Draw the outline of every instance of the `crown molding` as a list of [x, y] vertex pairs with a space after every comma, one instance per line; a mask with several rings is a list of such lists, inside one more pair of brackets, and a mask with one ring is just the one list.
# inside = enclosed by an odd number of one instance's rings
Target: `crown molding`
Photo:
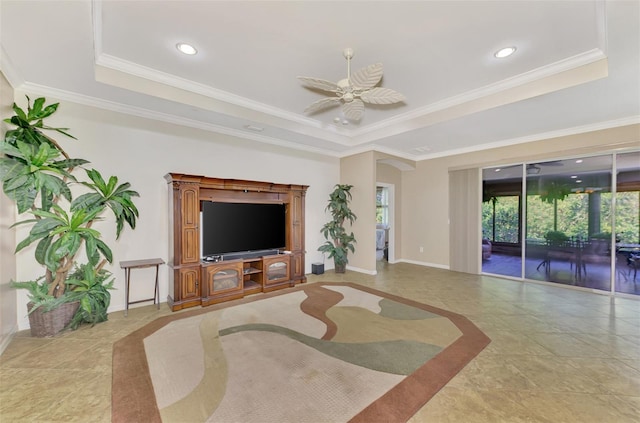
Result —
[[183, 78], [147, 67], [103, 53], [96, 60], [96, 65], [100, 66], [169, 86], [231, 104], [248, 109], [263, 113], [303, 125], [317, 128], [323, 130], [328, 130], [322, 122], [255, 101], [221, 90]]
[[247, 131], [204, 122], [132, 106], [58, 89], [30, 83], [21, 85], [20, 90], [26, 92], [96, 108], [143, 118], [192, 128], [254, 141], [326, 156], [339, 157], [339, 153], [328, 150], [301, 144]]
[[607, 17], [606, 10], [607, 6], [606, 4], [606, 0], [596, 0], [595, 3], [596, 10], [595, 13], [596, 23], [595, 21], [596, 30], [596, 34], [598, 42], [598, 46], [600, 50], [604, 52], [604, 54], [608, 56], [608, 35]]
[[428, 122], [415, 124], [415, 120], [487, 97], [495, 95], [530, 83], [593, 63], [606, 57], [600, 49], [596, 48], [586, 52], [474, 90], [464, 93], [358, 129], [347, 129], [327, 125], [322, 122], [258, 102], [218, 89], [153, 69], [103, 53], [98, 53], [101, 49], [98, 37], [94, 41], [96, 45], [96, 65], [129, 75], [144, 79], [237, 106], [325, 132], [333, 135], [337, 133], [352, 139], [352, 143], [344, 143], [345, 146], [354, 146], [371, 142], [381, 138], [375, 134], [395, 127], [394, 134], [432, 125]]
[[[132, 72], [119, 70], [112, 67], [95, 64], [95, 77], [98, 82], [158, 98], [188, 105], [213, 112], [231, 116], [238, 119], [246, 119], [248, 123], [255, 123], [275, 127], [305, 136], [319, 138], [346, 147], [352, 146], [351, 138], [347, 135], [349, 131], [306, 118], [299, 118], [315, 123], [312, 125], [303, 124], [249, 107], [231, 103], [212, 97], [210, 92], [205, 91], [212, 88], [203, 86], [202, 92], [192, 90], [193, 85], [187, 89], [172, 83], [168, 85], [162, 78], [158, 80], [150, 79], [144, 76], [137, 75]], [[133, 65], [134, 69], [139, 69], [139, 65]], [[192, 84], [189, 80], [185, 84]]]
[[94, 61], [95, 63], [102, 53], [102, 0], [91, 0], [91, 15], [92, 25], [93, 45]]
[[[522, 96], [528, 98], [535, 94], [524, 92], [524, 86], [598, 61], [606, 58], [606, 13], [604, 0], [596, 0], [596, 27], [598, 42], [598, 47], [582, 53], [532, 70], [495, 83], [454, 96], [379, 122], [355, 129], [349, 129], [326, 124], [320, 121], [243, 97], [238, 95], [154, 69], [104, 53], [102, 43], [102, 14], [103, 0], [92, 0], [92, 11], [95, 61], [97, 69], [101, 67], [113, 71], [109, 73], [101, 73], [101, 81], [119, 86], [124, 81], [116, 82], [117, 76], [114, 71], [135, 78], [140, 78], [190, 93], [196, 96], [201, 96], [265, 115], [262, 124], [273, 118], [285, 120], [274, 124], [282, 129], [327, 140], [341, 145], [349, 150], [340, 156], [354, 152], [370, 151], [374, 147], [353, 148], [362, 145], [366, 145], [386, 137], [429, 126], [444, 121], [477, 112], [478, 107], [487, 109], [489, 105], [479, 105], [478, 102], [493, 96], [493, 102], [508, 103], [515, 101], [507, 92], [516, 88], [523, 87]], [[415, 155], [395, 152], [389, 153], [415, 159]], [[502, 102], [496, 95], [505, 94]], [[209, 110], [216, 111], [216, 105]], [[174, 92], [167, 95], [178, 95]], [[127, 89], [135, 89], [127, 85]]]
[[[101, 82], [149, 95], [155, 95], [137, 90], [131, 86], [122, 86], [122, 81], [115, 82], [118, 77], [114, 72], [122, 74], [130, 78], [140, 78], [182, 91], [195, 97], [202, 96], [221, 102], [222, 109], [231, 105], [262, 114], [266, 117], [258, 120], [263, 124], [270, 125], [269, 120], [282, 119], [275, 126], [304, 135], [321, 138], [347, 147], [351, 145], [350, 129], [326, 124], [320, 121], [252, 100], [171, 74], [147, 67], [104, 53], [102, 39], [103, 26], [102, 17], [103, 0], [92, 0], [92, 26], [94, 49], [94, 61], [96, 68], [96, 79]], [[106, 68], [109, 72], [100, 72], [100, 68]], [[207, 110], [217, 111], [215, 105]], [[253, 121], [256, 116], [246, 118]], [[179, 102], [184, 102], [184, 95], [179, 95], [183, 100]], [[134, 87], [142, 84], [133, 84]], [[160, 98], [173, 99], [160, 96]]]
[[606, 58], [602, 50], [595, 48], [586, 52], [552, 63], [495, 83], [454, 96], [364, 127], [353, 131], [352, 136], [357, 139], [356, 144], [368, 143], [379, 138], [368, 136], [367, 135], [394, 127], [404, 128], [393, 133], [396, 134], [432, 125], [428, 122], [418, 123], [414, 122], [425, 116], [448, 110], [478, 100], [499, 94], [522, 86], [594, 63]]
[[462, 154], [471, 153], [484, 150], [503, 147], [561, 137], [581, 134], [631, 125], [640, 124], [640, 115], [637, 115], [624, 118], [558, 130], [552, 131], [521, 137], [487, 143], [465, 148], [450, 150], [444, 152], [422, 155], [413, 160], [420, 161]]
[[417, 162], [456, 155], [509, 146], [559, 137], [574, 135], [636, 124], [640, 124], [640, 115], [559, 130], [481, 144], [471, 147], [448, 150], [443, 152], [421, 155], [417, 155], [387, 147], [374, 144], [362, 145], [340, 151], [335, 151], [301, 144], [247, 131], [217, 125], [128, 105], [31, 83], [23, 83], [13, 89], [105, 110], [173, 124], [272, 145], [337, 158], [341, 158], [372, 151], [386, 154], [400, 158]]

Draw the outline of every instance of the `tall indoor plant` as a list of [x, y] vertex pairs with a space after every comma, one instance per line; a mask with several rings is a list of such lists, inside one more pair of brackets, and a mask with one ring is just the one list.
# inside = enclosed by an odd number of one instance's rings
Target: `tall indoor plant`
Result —
[[344, 273], [348, 262], [348, 251], [355, 252], [355, 245], [356, 241], [353, 232], [347, 233], [344, 227], [345, 220], [353, 224], [357, 217], [348, 206], [352, 198], [350, 190], [354, 186], [346, 184], [336, 184], [333, 191], [330, 194], [328, 203], [325, 211], [330, 211], [332, 219], [322, 227], [321, 232], [327, 240], [317, 250], [328, 254], [328, 258], [333, 258], [336, 273]]
[[[105, 320], [110, 297], [107, 290], [112, 288], [112, 282], [107, 280], [109, 275], [103, 267], [108, 262], [113, 262], [112, 250], [101, 240], [101, 233], [91, 226], [109, 209], [114, 213], [116, 228], [116, 240], [120, 235], [125, 223], [134, 230], [139, 212], [131, 199], [139, 194], [131, 189], [129, 183], [118, 184], [118, 177], [112, 176], [106, 181], [96, 169], [84, 169], [87, 181], [79, 181], [73, 173], [90, 162], [84, 159], [70, 158], [56, 140], [44, 134], [42, 130], [50, 130], [74, 139], [65, 129], [46, 126], [43, 121], [57, 111], [58, 103], [47, 105], [45, 98], [38, 98], [32, 103], [28, 96], [26, 112], [14, 103], [13, 108], [15, 115], [4, 121], [17, 127], [6, 132], [4, 140], [0, 145], [0, 180], [5, 194], [16, 203], [18, 214], [31, 216], [13, 225], [30, 225], [29, 235], [16, 245], [16, 253], [35, 243], [34, 257], [36, 262], [44, 268], [44, 275], [34, 281], [12, 282], [14, 287], [28, 289], [30, 302], [28, 306], [33, 335], [49, 337], [51, 330], [34, 331], [34, 323], [39, 324], [56, 310], [70, 303], [79, 302], [79, 309], [66, 318], [65, 327], [73, 317], [75, 327], [83, 321], [93, 323]], [[86, 263], [80, 264], [76, 261], [83, 251]], [[81, 189], [88, 192], [74, 197]], [[53, 325], [58, 331], [59, 322]], [[31, 319], [36, 313], [39, 319]]]

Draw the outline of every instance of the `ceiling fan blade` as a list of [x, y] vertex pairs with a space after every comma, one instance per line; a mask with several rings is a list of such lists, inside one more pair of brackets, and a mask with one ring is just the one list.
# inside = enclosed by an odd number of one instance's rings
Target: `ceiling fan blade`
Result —
[[359, 70], [351, 75], [349, 79], [354, 87], [361, 89], [368, 89], [373, 87], [379, 83], [381, 79], [383, 74], [383, 70], [382, 63], [376, 63], [368, 66]]
[[365, 102], [373, 104], [392, 104], [404, 101], [405, 97], [401, 94], [393, 90], [386, 88], [381, 88], [373, 88], [367, 91], [363, 92], [359, 97]]
[[341, 100], [339, 97], [330, 97], [332, 98], [327, 98], [316, 101], [308, 106], [304, 111], [304, 112], [308, 114], [316, 112], [323, 109], [335, 106], [339, 104]]
[[354, 121], [358, 121], [361, 119], [364, 112], [364, 103], [358, 99], [354, 99], [354, 100], [343, 105], [343, 113], [346, 118]]
[[334, 92], [338, 92], [339, 90], [338, 86], [336, 83], [322, 79], [309, 77], [301, 77], [297, 77], [307, 86], [313, 88], [325, 91]]
[[546, 166], [562, 166], [565, 164], [560, 160], [553, 160], [555, 161], [551, 161], [536, 163], [537, 165]]

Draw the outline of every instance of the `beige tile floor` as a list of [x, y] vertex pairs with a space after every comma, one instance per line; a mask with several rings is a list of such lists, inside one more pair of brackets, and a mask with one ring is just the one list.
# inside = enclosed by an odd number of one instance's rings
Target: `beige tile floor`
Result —
[[[616, 423], [640, 421], [640, 301], [624, 298], [616, 298], [557, 287], [459, 273], [407, 264], [389, 264], [380, 261], [377, 277], [350, 272], [340, 276], [330, 271], [322, 275], [309, 275], [309, 282], [328, 281], [346, 281], [358, 283], [465, 315], [493, 339], [491, 343], [409, 421], [413, 422], [579, 422]], [[0, 358], [0, 422], [110, 422], [111, 360], [113, 342], [158, 317], [171, 313], [164, 303], [159, 311], [152, 305], [131, 309], [127, 318], [120, 312], [110, 314], [108, 322], [62, 334], [52, 339], [32, 339], [27, 332], [19, 332]]]

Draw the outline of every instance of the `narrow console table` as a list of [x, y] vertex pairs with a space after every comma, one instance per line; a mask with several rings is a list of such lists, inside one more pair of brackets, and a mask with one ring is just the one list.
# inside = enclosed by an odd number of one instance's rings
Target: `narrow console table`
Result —
[[[152, 259], [148, 259], [125, 261], [120, 261], [120, 267], [124, 269], [125, 273], [125, 294], [126, 302], [124, 315], [127, 316], [129, 305], [142, 302], [153, 301], [155, 305], [156, 303], [158, 310], [160, 305], [159, 297], [158, 274], [160, 265], [166, 263], [161, 258], [153, 258]], [[156, 266], [154, 297], [135, 301], [129, 301], [129, 290], [131, 269], [136, 269], [152, 267]]]

